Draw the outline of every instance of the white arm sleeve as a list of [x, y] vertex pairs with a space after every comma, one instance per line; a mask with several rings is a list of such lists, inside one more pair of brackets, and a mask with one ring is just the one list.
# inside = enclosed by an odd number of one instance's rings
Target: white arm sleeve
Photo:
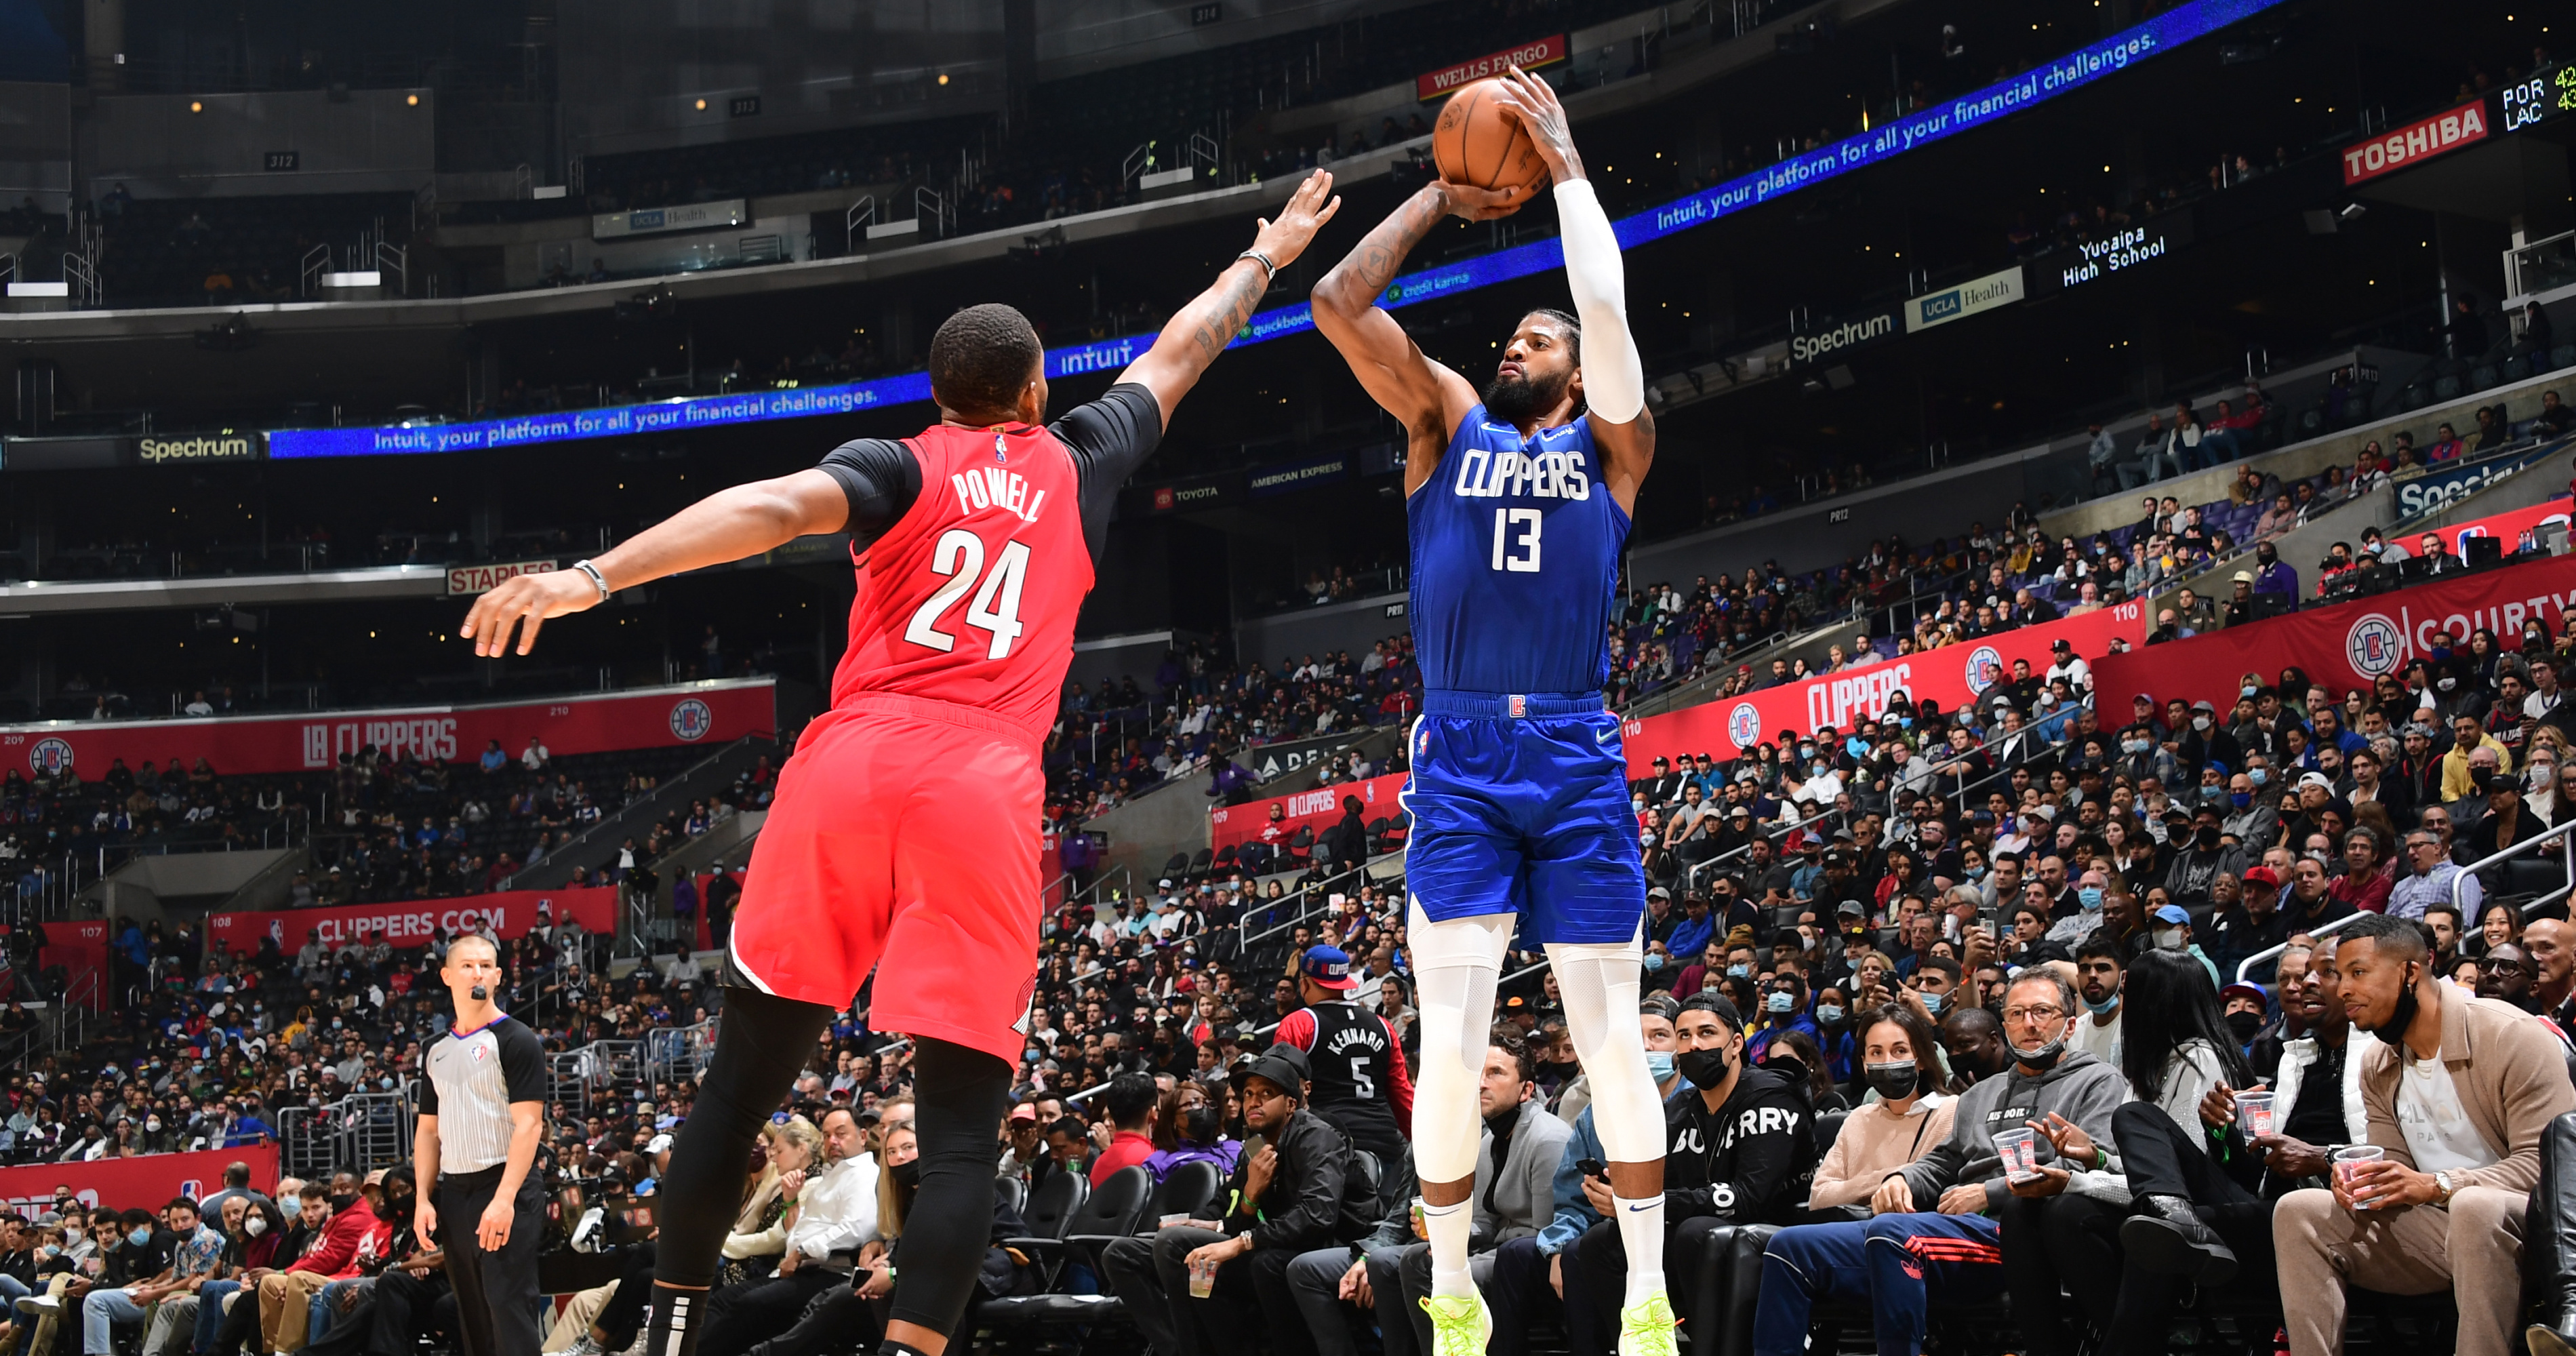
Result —
[[1588, 409], [1611, 424], [1626, 424], [1638, 418], [1645, 406], [1642, 362], [1628, 328], [1624, 297], [1624, 270], [1615, 235], [1588, 179], [1572, 179], [1555, 185], [1568, 281], [1583, 329], [1581, 370]]

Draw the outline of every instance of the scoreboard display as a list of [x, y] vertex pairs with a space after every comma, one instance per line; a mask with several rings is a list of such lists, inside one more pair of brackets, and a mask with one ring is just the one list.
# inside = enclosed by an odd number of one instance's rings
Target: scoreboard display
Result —
[[2576, 112], [2576, 63], [2544, 69], [2501, 90], [2501, 130], [2509, 133]]

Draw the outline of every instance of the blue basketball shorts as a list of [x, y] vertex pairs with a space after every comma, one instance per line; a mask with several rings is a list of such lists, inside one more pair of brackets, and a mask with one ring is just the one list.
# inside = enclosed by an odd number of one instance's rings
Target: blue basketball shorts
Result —
[[1406, 863], [1408, 891], [1431, 920], [1518, 913], [1523, 945], [1549, 942], [1617, 944], [1635, 940], [1644, 917], [1645, 893], [1637, 826], [1630, 807], [1620, 721], [1594, 696], [1431, 692], [1410, 734], [1411, 777], [1400, 801], [1411, 816]]

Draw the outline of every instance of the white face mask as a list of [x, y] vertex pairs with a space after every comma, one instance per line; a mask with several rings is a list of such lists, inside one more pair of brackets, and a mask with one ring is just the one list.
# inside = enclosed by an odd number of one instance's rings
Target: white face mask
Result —
[[2185, 949], [2188, 943], [2184, 931], [2180, 928], [2158, 929], [2154, 935], [2156, 944], [2160, 949], [2179, 951]]
[[267, 1222], [264, 1216], [253, 1215], [246, 1219], [243, 1226], [246, 1233], [252, 1237], [258, 1237], [267, 1230]]

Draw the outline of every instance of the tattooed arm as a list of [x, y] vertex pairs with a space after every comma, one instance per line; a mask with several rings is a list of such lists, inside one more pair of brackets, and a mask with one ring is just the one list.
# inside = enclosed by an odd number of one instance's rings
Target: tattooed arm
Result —
[[1376, 300], [1400, 270], [1405, 258], [1444, 217], [1453, 213], [1472, 221], [1507, 216], [1531, 196], [1527, 188], [1495, 192], [1434, 181], [1411, 196], [1317, 284], [1311, 297], [1316, 327], [1344, 356], [1365, 390], [1408, 429], [1407, 494], [1432, 475], [1457, 423], [1478, 401], [1474, 388], [1456, 372], [1428, 358], [1390, 314], [1376, 306]]
[[[1236, 336], [1269, 288], [1270, 272], [1252, 258], [1238, 258], [1227, 267], [1212, 286], [1175, 314], [1146, 353], [1125, 368], [1117, 380], [1142, 384], [1154, 393], [1166, 426], [1181, 399]], [[1262, 219], [1253, 250], [1267, 257], [1273, 267], [1284, 268], [1303, 252], [1319, 229], [1337, 212], [1341, 200], [1331, 195], [1332, 175], [1321, 170], [1312, 173], [1290, 198], [1275, 221]]]

